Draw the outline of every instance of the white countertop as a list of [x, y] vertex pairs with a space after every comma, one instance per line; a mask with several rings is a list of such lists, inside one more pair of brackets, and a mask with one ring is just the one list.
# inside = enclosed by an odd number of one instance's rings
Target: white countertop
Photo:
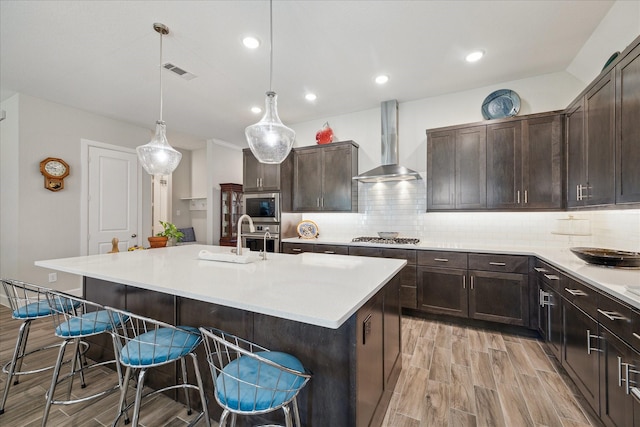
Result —
[[627, 291], [627, 286], [640, 287], [640, 269], [622, 269], [599, 266], [588, 264], [578, 258], [567, 248], [549, 248], [525, 246], [453, 242], [455, 241], [422, 241], [417, 245], [396, 245], [361, 243], [352, 243], [350, 239], [321, 237], [316, 239], [305, 239], [295, 238], [283, 239], [283, 242], [309, 244], [324, 244], [408, 249], [427, 250], [461, 251], [466, 252], [524, 255], [535, 256], [579, 279], [629, 304], [636, 309], [640, 309], [640, 296]]
[[201, 260], [197, 258], [200, 250], [213, 248], [206, 245], [186, 245], [172, 247], [50, 260], [36, 261], [35, 265], [45, 268], [104, 280], [287, 319], [329, 328], [337, 329], [406, 265], [406, 261], [402, 260], [306, 253], [298, 255], [268, 253], [268, 260], [245, 264], [238, 264]]

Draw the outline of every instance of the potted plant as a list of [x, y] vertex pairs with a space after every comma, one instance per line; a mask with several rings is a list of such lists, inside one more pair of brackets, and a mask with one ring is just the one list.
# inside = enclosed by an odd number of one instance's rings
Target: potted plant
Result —
[[164, 221], [159, 221], [163, 227], [163, 231], [156, 234], [156, 236], [148, 237], [151, 248], [165, 247], [170, 238], [173, 242], [180, 242], [184, 236], [184, 233], [178, 230], [176, 226], [172, 223]]

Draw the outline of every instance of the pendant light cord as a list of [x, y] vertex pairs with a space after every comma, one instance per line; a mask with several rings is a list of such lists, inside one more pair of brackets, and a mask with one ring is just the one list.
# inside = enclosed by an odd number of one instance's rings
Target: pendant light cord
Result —
[[270, 72], [269, 79], [269, 91], [272, 92], [272, 86], [273, 64], [273, 21], [272, 14], [273, 16], [272, 10], [273, 0], [270, 0], [270, 24], [269, 22], [270, 28], [270, 67], [269, 74]]
[[160, 85], [160, 116], [159, 121], [163, 121], [162, 115], [163, 111], [163, 97], [162, 76], [162, 54], [163, 50], [162, 48], [163, 36], [162, 31], [159, 32], [160, 36], [160, 56], [159, 69], [160, 79], [159, 77]]

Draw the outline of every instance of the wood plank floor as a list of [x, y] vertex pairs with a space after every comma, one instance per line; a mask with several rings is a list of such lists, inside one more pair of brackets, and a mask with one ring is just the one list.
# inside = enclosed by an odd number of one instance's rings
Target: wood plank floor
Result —
[[[602, 426], [588, 412], [574, 387], [538, 340], [529, 338], [410, 317], [403, 317], [403, 369], [384, 421], [384, 427], [448, 426], [452, 427], [475, 426], [546, 426], [571, 427]], [[20, 384], [12, 386], [4, 413], [0, 418], [0, 426], [41, 426], [44, 403], [44, 394], [50, 383], [50, 372], [21, 377]], [[104, 398], [87, 403], [66, 406], [54, 405], [50, 414], [48, 426], [111, 426], [116, 409], [118, 396], [114, 393]], [[148, 427], [166, 426], [175, 427], [187, 425], [194, 416], [187, 416], [185, 406], [164, 396], [157, 396], [142, 408], [141, 424]], [[0, 305], [0, 361], [3, 365], [11, 358], [20, 322], [11, 319], [9, 308]], [[52, 332], [51, 319], [34, 322], [29, 339], [29, 348], [59, 342]], [[88, 387], [78, 393], [86, 393], [94, 385], [103, 386], [116, 378], [113, 372], [105, 368], [98, 368], [88, 379]], [[56, 358], [56, 350], [51, 350], [31, 359], [29, 368], [43, 365]], [[0, 379], [0, 394], [4, 391], [6, 377], [3, 373]]]

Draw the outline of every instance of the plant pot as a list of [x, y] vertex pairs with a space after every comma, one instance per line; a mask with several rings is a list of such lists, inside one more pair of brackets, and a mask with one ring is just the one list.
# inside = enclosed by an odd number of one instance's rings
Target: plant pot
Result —
[[152, 236], [153, 237], [148, 237], [148, 240], [150, 244], [150, 248], [157, 248], [164, 247], [167, 245], [168, 237], [164, 237]]

